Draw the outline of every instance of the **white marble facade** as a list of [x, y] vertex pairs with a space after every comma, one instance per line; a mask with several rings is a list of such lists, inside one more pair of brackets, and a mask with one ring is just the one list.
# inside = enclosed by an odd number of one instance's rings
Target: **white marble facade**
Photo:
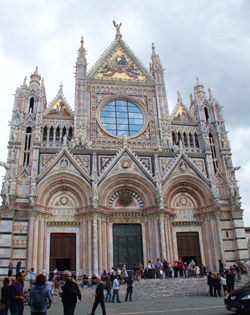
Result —
[[[189, 106], [184, 104], [178, 90], [176, 106], [170, 116], [169, 112], [162, 64], [153, 44], [149, 69], [145, 67], [123, 40], [120, 30], [111, 44], [91, 69], [87, 71], [87, 59], [82, 38], [76, 62], [75, 100], [74, 111], [64, 96], [62, 83], [54, 99], [47, 103], [44, 82], [36, 68], [28, 83], [24, 80], [23, 84], [16, 90], [11, 119], [7, 161], [0, 164], [7, 169], [1, 193], [3, 203], [0, 209], [1, 218], [0, 233], [0, 276], [7, 275], [7, 264], [11, 259], [15, 267], [17, 260], [22, 260], [22, 268], [34, 268], [39, 272], [43, 269], [50, 271], [50, 233], [76, 233], [76, 272], [99, 273], [104, 269], [108, 269], [114, 264], [113, 224], [140, 224], [142, 228], [142, 252], [144, 265], [149, 259], [166, 258], [172, 262], [180, 255], [177, 244], [176, 233], [198, 232], [201, 262], [214, 272], [218, 267], [218, 258], [227, 264], [248, 258], [246, 237], [242, 218], [241, 199], [231, 158], [231, 151], [220, 104], [214, 98], [210, 89], [205, 93], [203, 84], [197, 79]], [[122, 114], [124, 108], [126, 115]]]

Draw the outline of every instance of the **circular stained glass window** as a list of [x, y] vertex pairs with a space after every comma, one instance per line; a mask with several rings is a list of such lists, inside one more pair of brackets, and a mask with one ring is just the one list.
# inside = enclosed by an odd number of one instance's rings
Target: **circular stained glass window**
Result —
[[124, 133], [128, 136], [131, 136], [139, 132], [143, 125], [144, 120], [142, 112], [137, 106], [132, 103], [128, 101], [122, 100], [116, 100], [108, 103], [104, 106], [101, 112], [101, 121], [105, 129], [110, 133], [114, 135], [123, 137]]

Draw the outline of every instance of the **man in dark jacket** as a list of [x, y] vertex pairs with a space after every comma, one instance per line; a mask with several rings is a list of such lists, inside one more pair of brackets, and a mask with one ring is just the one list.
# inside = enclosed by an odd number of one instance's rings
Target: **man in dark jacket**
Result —
[[234, 275], [230, 269], [229, 269], [226, 275], [226, 280], [228, 288], [228, 293], [232, 292], [233, 290], [234, 292], [234, 281], [235, 283]]
[[209, 273], [207, 277], [207, 285], [209, 286], [209, 290], [210, 296], [213, 296], [213, 285], [214, 283], [212, 273], [210, 270]]
[[0, 314], [7, 315], [8, 313], [9, 306], [10, 300], [10, 295], [9, 291], [10, 287], [9, 284], [9, 280], [8, 278], [4, 278], [3, 282], [3, 286], [1, 292], [2, 293], [1, 296], [2, 311], [2, 314], [0, 310]]
[[106, 315], [105, 305], [104, 302], [104, 296], [103, 289], [104, 291], [104, 286], [100, 279], [101, 278], [97, 278], [97, 284], [95, 296], [95, 300], [93, 305], [91, 314], [88, 315], [94, 315], [96, 309], [99, 303], [101, 303], [100, 304], [102, 308], [102, 314], [105, 315]]
[[64, 315], [74, 315], [74, 311], [76, 306], [77, 300], [77, 296], [81, 301], [81, 294], [77, 284], [73, 278], [71, 276], [71, 272], [67, 270], [65, 270], [62, 275], [64, 282], [65, 280], [64, 286], [62, 286], [62, 292], [59, 293], [62, 297], [62, 301], [64, 309]]

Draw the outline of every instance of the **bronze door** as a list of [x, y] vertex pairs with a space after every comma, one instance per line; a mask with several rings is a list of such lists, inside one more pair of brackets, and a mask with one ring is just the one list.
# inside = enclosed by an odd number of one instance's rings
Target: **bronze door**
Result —
[[198, 232], [179, 232], [175, 235], [177, 235], [178, 258], [180, 258], [189, 264], [189, 263], [193, 258], [195, 262], [201, 269], [201, 256], [200, 251], [199, 236]]
[[132, 270], [135, 263], [143, 262], [142, 238], [141, 224], [113, 224], [113, 245], [114, 263], [114, 267], [121, 266], [125, 265], [127, 270]]
[[57, 268], [59, 272], [60, 271], [65, 271], [63, 270], [69, 269], [74, 272], [76, 271], [76, 234], [74, 233], [51, 233], [50, 248], [50, 270]]

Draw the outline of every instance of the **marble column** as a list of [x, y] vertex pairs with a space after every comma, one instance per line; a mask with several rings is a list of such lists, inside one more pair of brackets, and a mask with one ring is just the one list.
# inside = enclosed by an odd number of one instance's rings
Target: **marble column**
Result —
[[34, 218], [32, 215], [29, 219], [28, 232], [28, 237], [27, 252], [26, 269], [26, 270], [30, 270], [28, 269], [32, 268], [33, 249], [33, 238], [34, 222]]
[[217, 230], [218, 238], [220, 253], [220, 258], [221, 260], [225, 265], [226, 261], [225, 263], [224, 252], [223, 245], [222, 241], [223, 242], [222, 238], [220, 222], [220, 216], [218, 212], [215, 216], [216, 222], [216, 226]]
[[98, 242], [97, 225], [97, 220], [95, 217], [93, 220], [93, 268], [94, 270], [92, 271], [96, 274], [98, 274]]
[[166, 257], [166, 249], [165, 234], [164, 223], [164, 219], [163, 215], [160, 215], [159, 219], [160, 221], [160, 234], [161, 250], [161, 259], [165, 259]]

